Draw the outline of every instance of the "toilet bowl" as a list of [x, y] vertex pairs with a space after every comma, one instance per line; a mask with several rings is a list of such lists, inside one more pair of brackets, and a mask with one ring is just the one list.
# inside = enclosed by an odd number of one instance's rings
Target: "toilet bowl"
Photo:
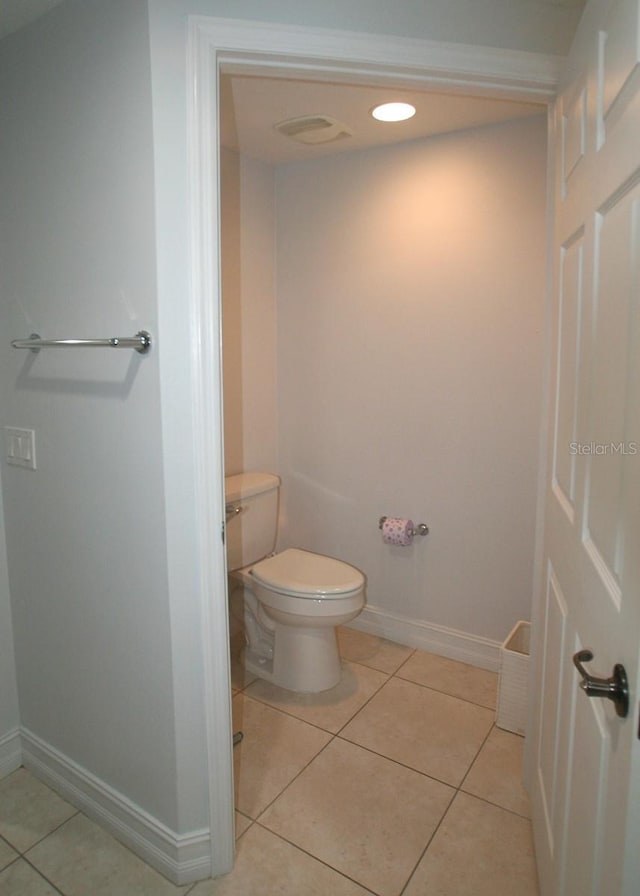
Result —
[[[335, 627], [354, 619], [365, 605], [365, 578], [361, 571], [340, 560], [297, 548], [289, 548], [279, 553], [263, 553], [267, 543], [275, 547], [275, 530], [272, 537], [252, 531], [259, 526], [277, 522], [277, 494], [279, 479], [271, 474], [240, 474], [226, 479], [227, 517], [227, 553], [231, 576], [243, 585], [245, 637], [244, 665], [247, 671], [280, 687], [303, 693], [316, 693], [334, 687], [341, 680], [341, 668]], [[258, 559], [240, 567], [241, 561], [257, 554]], [[267, 498], [272, 504], [270, 511], [266, 504]]]
[[282, 687], [301, 692], [314, 693], [334, 687], [341, 680], [341, 668], [335, 627], [354, 619], [364, 607], [364, 576], [352, 566], [325, 556], [298, 549], [288, 549], [256, 564], [251, 571], [254, 595], [266, 618], [273, 636], [273, 650], [270, 669], [259, 661], [256, 669], [254, 655], [247, 651], [245, 663], [246, 668]]

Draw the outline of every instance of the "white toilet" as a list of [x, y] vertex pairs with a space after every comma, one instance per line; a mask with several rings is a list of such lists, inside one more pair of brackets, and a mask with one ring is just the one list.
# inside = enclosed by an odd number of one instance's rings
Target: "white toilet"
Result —
[[280, 478], [272, 474], [254, 472], [230, 476], [225, 479], [227, 565], [230, 576], [243, 585], [245, 635], [247, 642], [244, 659], [246, 670], [278, 686], [301, 693], [316, 693], [333, 687], [341, 680], [341, 669], [335, 628], [359, 615], [365, 604], [365, 576], [358, 570], [345, 562], [292, 547], [274, 555], [277, 531]]

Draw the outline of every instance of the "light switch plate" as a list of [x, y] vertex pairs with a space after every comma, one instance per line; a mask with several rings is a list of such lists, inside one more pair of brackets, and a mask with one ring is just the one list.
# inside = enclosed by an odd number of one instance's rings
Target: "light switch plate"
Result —
[[35, 439], [35, 430], [6, 426], [4, 427], [5, 441], [5, 454], [7, 463], [29, 469], [36, 470]]

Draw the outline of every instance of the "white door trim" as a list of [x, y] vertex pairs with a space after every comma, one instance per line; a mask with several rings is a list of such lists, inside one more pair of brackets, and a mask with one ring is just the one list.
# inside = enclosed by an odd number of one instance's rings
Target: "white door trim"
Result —
[[222, 396], [218, 184], [218, 72], [221, 63], [238, 69], [269, 70], [271, 74], [294, 71], [353, 80], [439, 89], [443, 91], [549, 103], [555, 96], [561, 59], [552, 56], [388, 36], [196, 16], [188, 19], [188, 146], [190, 177], [191, 285], [188, 302], [192, 333], [193, 408], [196, 462], [196, 507], [199, 535], [197, 554], [203, 599], [202, 616], [209, 781], [212, 876], [230, 871], [234, 857], [233, 762], [231, 739], [228, 625], [224, 548], [220, 536], [224, 515]]

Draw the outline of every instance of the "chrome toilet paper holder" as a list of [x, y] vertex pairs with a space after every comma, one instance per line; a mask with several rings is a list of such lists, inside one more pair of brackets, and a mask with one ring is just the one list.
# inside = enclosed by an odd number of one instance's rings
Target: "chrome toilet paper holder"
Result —
[[[423, 523], [419, 523], [414, 528], [409, 530], [409, 534], [413, 537], [417, 535], [425, 536], [429, 533], [429, 529], [427, 525]], [[379, 529], [383, 530], [384, 523], [388, 518], [386, 515], [379, 518]]]

